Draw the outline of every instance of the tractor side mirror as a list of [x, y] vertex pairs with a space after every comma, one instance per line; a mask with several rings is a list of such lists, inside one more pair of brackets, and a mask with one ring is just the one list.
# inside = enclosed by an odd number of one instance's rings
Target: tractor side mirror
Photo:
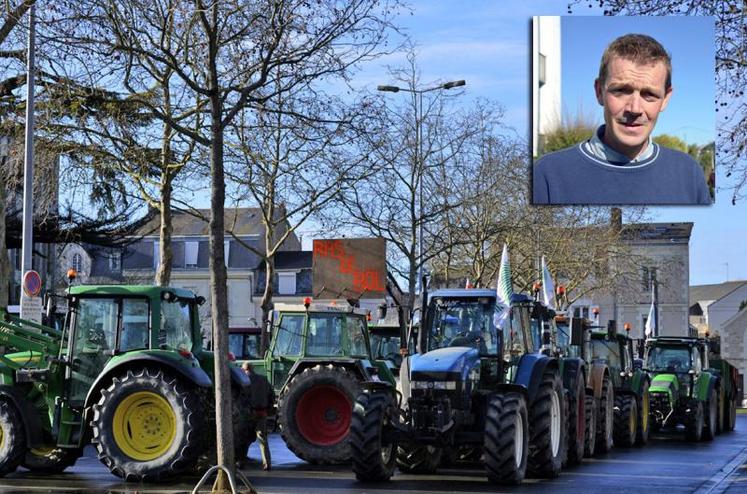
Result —
[[583, 321], [579, 318], [571, 319], [571, 346], [582, 346], [584, 342], [584, 332]]
[[200, 295], [201, 296], [197, 296], [196, 299], [195, 299], [198, 306], [202, 306], [206, 302], [206, 298]]
[[386, 303], [383, 303], [378, 306], [377, 311], [377, 316], [378, 320], [382, 320], [385, 319], [387, 312], [387, 307]]

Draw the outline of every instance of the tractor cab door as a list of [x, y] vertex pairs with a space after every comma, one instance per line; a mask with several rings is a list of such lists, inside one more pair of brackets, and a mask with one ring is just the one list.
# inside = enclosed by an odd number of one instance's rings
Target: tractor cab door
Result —
[[295, 361], [300, 358], [303, 353], [306, 316], [305, 314], [281, 313], [275, 330], [275, 336], [271, 351], [271, 355], [267, 371], [267, 376], [271, 381], [276, 393], [282, 388]]
[[71, 364], [69, 378], [65, 381], [68, 388], [68, 398], [72, 406], [82, 405], [91, 386], [112, 356], [119, 353], [140, 349], [148, 348], [149, 320], [149, 305], [146, 299], [97, 298], [80, 298], [71, 321], [72, 329], [70, 341], [68, 360]]

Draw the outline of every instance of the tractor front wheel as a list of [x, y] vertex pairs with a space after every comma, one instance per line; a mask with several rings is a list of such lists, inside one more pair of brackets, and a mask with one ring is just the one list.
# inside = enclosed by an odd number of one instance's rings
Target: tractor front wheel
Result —
[[702, 437], [703, 440], [709, 441], [713, 440], [716, 434], [718, 418], [718, 392], [716, 389], [712, 389], [705, 407], [707, 414], [705, 417], [705, 422]]
[[649, 385], [649, 381], [645, 381], [641, 389], [641, 395], [638, 399], [638, 428], [636, 438], [636, 445], [641, 446], [645, 445], [648, 441], [650, 426], [650, 406]]
[[618, 395], [615, 400], [614, 435], [614, 444], [618, 446], [631, 447], [635, 442], [638, 428], [637, 424], [638, 420], [638, 410], [636, 397], [632, 395]]
[[609, 376], [605, 375], [602, 382], [600, 399], [599, 404], [598, 422], [596, 446], [596, 452], [603, 454], [609, 452], [613, 444], [614, 418], [614, 390], [611, 382]]
[[93, 437], [92, 442], [97, 448], [99, 458], [112, 473], [128, 481], [158, 481], [168, 479], [192, 468], [196, 462], [205, 432], [202, 426], [204, 412], [200, 409], [198, 396], [176, 378], [160, 370], [142, 369], [138, 371], [130, 370], [113, 380], [107, 388], [102, 390], [99, 402], [93, 407], [94, 415], [92, 422]]
[[390, 395], [382, 393], [361, 393], [357, 398], [352, 413], [352, 419], [350, 429], [350, 441], [352, 457], [352, 468], [358, 480], [368, 482], [384, 481], [390, 479], [394, 471], [397, 446], [391, 439], [387, 439], [386, 429], [388, 424], [387, 409], [392, 406], [393, 401]]
[[0, 476], [4, 476], [15, 471], [23, 460], [26, 449], [26, 436], [24, 426], [20, 414], [14, 404], [4, 398], [0, 398]]
[[595, 452], [597, 424], [598, 408], [593, 395], [586, 395], [585, 398], [586, 420], [586, 431], [584, 452], [584, 456], [588, 458], [593, 457]]
[[686, 438], [690, 441], [699, 442], [702, 438], [704, 423], [704, 411], [703, 402], [698, 400], [691, 407], [691, 413], [685, 425]]
[[28, 448], [21, 466], [33, 472], [48, 474], [55, 474], [63, 472], [67, 468], [73, 466], [82, 454], [82, 449], [76, 449], [60, 448], [53, 446], [45, 446], [38, 448]]
[[570, 390], [570, 398], [568, 418], [568, 463], [572, 465], [581, 463], [584, 454], [587, 424], [585, 396], [585, 384], [583, 374], [579, 373], [576, 379], [576, 384], [575, 389]]
[[494, 394], [489, 397], [486, 416], [484, 451], [485, 457], [485, 466], [489, 480], [494, 483], [505, 484], [520, 484], [525, 476], [527, 464], [529, 430], [526, 403], [524, 397], [517, 393], [508, 392], [504, 394]]
[[288, 447], [296, 456], [310, 463], [325, 464], [337, 464], [349, 461], [351, 453], [348, 435], [351, 424], [352, 408], [360, 388], [358, 380], [346, 368], [330, 365], [316, 365], [295, 376], [281, 394], [278, 403], [281, 434]]
[[533, 475], [544, 478], [552, 478], [558, 476], [562, 467], [563, 459], [566, 447], [567, 434], [565, 404], [562, 382], [556, 370], [548, 370], [544, 374], [535, 398], [529, 411], [530, 434], [528, 468]]

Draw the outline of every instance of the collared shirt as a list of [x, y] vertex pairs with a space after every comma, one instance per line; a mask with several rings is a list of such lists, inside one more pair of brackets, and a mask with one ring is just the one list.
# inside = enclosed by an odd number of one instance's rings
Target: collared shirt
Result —
[[654, 154], [654, 149], [650, 135], [646, 147], [642, 153], [632, 160], [623, 154], [618, 152], [607, 145], [602, 140], [605, 130], [605, 124], [601, 125], [590, 139], [583, 143], [584, 149], [593, 156], [619, 166], [624, 166], [628, 164], [635, 164], [641, 161], [649, 159]]

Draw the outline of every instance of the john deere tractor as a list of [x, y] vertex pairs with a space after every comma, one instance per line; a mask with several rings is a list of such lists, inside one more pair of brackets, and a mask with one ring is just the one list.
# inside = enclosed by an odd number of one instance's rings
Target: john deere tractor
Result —
[[[120, 286], [78, 286], [71, 289], [67, 296], [68, 309], [62, 331], [10, 316], [4, 309], [0, 313], [0, 476], [12, 472], [19, 466], [40, 472], [60, 472], [75, 462], [86, 444], [96, 445], [99, 458], [113, 474], [131, 481], [154, 481], [166, 479], [194, 469], [199, 456], [214, 439], [209, 423], [214, 401], [211, 375], [213, 354], [203, 351], [197, 306], [203, 299], [186, 290], [162, 287]], [[240, 449], [248, 446], [249, 424], [242, 409], [249, 382], [238, 368], [231, 366], [231, 374], [235, 397], [235, 441]]]
[[646, 340], [645, 350], [645, 364], [647, 369], [653, 376], [649, 392], [651, 403], [650, 416], [654, 430], [684, 425], [687, 438], [692, 441], [712, 440], [719, 430], [719, 422], [732, 427], [733, 422], [727, 424], [723, 419], [727, 417], [723, 410], [721, 395], [730, 384], [724, 384], [731, 377], [728, 373], [725, 375], [710, 368], [708, 360], [708, 346], [705, 339], [686, 337], [657, 337]]
[[266, 375], [277, 395], [278, 421], [282, 436], [290, 450], [300, 458], [311, 463], [330, 464], [350, 461], [349, 432], [353, 403], [360, 390], [360, 382], [377, 379], [394, 384], [394, 379], [385, 362], [376, 360], [372, 356], [367, 325], [367, 311], [350, 307], [312, 303], [308, 299], [305, 304], [276, 304], [272, 316], [272, 340], [265, 359], [251, 361], [256, 372]]
[[553, 313], [525, 295], [512, 295], [510, 308], [497, 307], [494, 290], [466, 289], [462, 290], [439, 290], [423, 296], [422, 322], [418, 335], [417, 353], [404, 359], [400, 371], [401, 395], [390, 384], [368, 381], [356, 400], [351, 427], [354, 472], [360, 481], [377, 481], [390, 479], [396, 464], [402, 471], [423, 473], [435, 471], [444, 450], [468, 447], [483, 451], [487, 477], [493, 483], [520, 484], [528, 468], [535, 475], [546, 477], [556, 476], [561, 468], [566, 446], [566, 401], [559, 361], [548, 353], [546, 345], [550, 338], [546, 323]]

